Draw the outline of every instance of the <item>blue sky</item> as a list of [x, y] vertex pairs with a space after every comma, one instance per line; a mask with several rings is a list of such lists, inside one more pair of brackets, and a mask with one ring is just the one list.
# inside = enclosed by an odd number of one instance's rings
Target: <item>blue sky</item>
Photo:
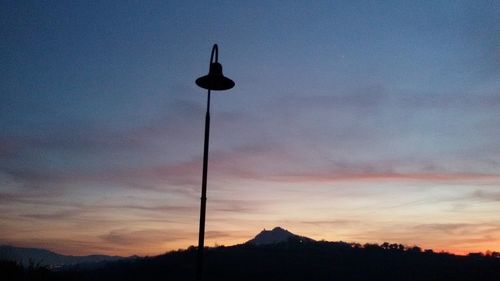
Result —
[[207, 229], [208, 243], [229, 244], [243, 242], [261, 229], [279, 225], [316, 239], [378, 242], [387, 240], [460, 253], [500, 249], [500, 222], [497, 217], [500, 192], [500, 35], [500, 6], [493, 1], [275, 1], [250, 2], [218, 1], [56, 2], [14, 1], [1, 3], [0, 152], [0, 243], [46, 247], [68, 253], [155, 254], [196, 243], [204, 116], [205, 92], [193, 83], [196, 78], [207, 73], [211, 45], [218, 42], [223, 72], [237, 83], [233, 90], [213, 94]]

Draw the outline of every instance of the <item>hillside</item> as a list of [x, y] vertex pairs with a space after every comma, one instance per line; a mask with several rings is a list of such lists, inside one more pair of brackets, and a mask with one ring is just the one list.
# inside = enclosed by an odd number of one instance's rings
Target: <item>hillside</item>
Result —
[[[475, 254], [467, 256], [460, 256], [444, 253], [435, 253], [430, 250], [423, 251], [418, 247], [406, 247], [400, 244], [384, 243], [380, 245], [374, 244], [359, 245], [355, 243], [316, 241], [292, 234], [284, 241], [260, 244], [248, 243], [228, 247], [206, 248], [205, 280], [209, 281], [252, 280], [256, 281], [287, 280], [293, 281], [328, 280], [388, 280], [395, 281], [420, 280], [424, 281], [441, 280], [476, 281], [498, 281], [500, 274], [500, 260], [497, 253], [491, 256]], [[23, 279], [22, 274], [8, 276], [2, 280], [73, 280], [77, 281], [92, 280], [194, 280], [194, 272], [196, 256], [196, 247], [190, 247], [189, 249], [172, 252], [164, 255], [111, 262], [99, 268], [90, 269], [84, 267], [74, 266], [58, 272], [44, 271], [38, 275], [31, 274], [28, 279]], [[273, 229], [281, 233], [284, 233], [282, 229]]]
[[[463, 280], [478, 281], [499, 280], [500, 272], [500, 259], [491, 257], [477, 256], [457, 256], [443, 253], [423, 252], [417, 247], [407, 248], [397, 244], [389, 244], [385, 247], [373, 244], [365, 245], [351, 244], [340, 242], [302, 242], [293, 239], [276, 244], [258, 245], [245, 244], [228, 247], [210, 248], [206, 252], [205, 280], [250, 280], [266, 281], [277, 280], [375, 280], [420, 280], [424, 281], [439, 280]], [[58, 273], [56, 280], [104, 280], [194, 280], [194, 269], [196, 253], [195, 247], [185, 251], [179, 251], [160, 256], [129, 261], [114, 262], [103, 268], [95, 270], [80, 271], [76, 270]]]
[[62, 255], [45, 249], [16, 247], [12, 246], [4, 245], [0, 247], [0, 260], [14, 261], [26, 266], [32, 264], [51, 267], [52, 268], [56, 267], [80, 264], [89, 264], [110, 261], [115, 261], [124, 257], [116, 256], [97, 255], [79, 256]]
[[307, 237], [297, 235], [292, 233], [287, 230], [280, 227], [276, 227], [271, 230], [265, 230], [265, 229], [258, 234], [252, 239], [246, 242], [247, 244], [258, 245], [263, 245], [274, 244], [282, 242], [286, 242], [288, 240], [293, 239], [299, 241], [309, 241], [311, 242], [315, 240]]

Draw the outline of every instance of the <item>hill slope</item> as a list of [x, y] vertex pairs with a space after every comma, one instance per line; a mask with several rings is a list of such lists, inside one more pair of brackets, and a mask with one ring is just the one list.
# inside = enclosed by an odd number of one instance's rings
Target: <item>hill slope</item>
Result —
[[124, 257], [116, 256], [97, 255], [79, 256], [74, 256], [62, 255], [45, 249], [33, 248], [26, 248], [3, 245], [4, 246], [0, 246], [0, 260], [14, 261], [26, 265], [32, 263], [44, 266], [57, 267], [67, 265], [72, 265], [84, 263], [97, 263], [105, 261], [115, 261]]
[[[447, 254], [420, 251], [417, 247], [405, 248], [395, 244], [387, 244], [392, 247], [384, 247], [373, 244], [363, 246], [341, 242], [307, 241], [288, 240], [280, 243], [261, 245], [244, 244], [240, 245], [207, 249], [205, 256], [204, 281], [255, 280], [263, 281], [280, 280], [293, 281], [328, 280], [388, 280], [395, 281], [420, 280], [424, 281], [443, 280], [476, 281], [498, 281], [500, 274], [500, 259], [492, 257], [472, 256], [458, 256]], [[196, 249], [192, 248], [185, 251], [179, 251], [156, 257], [114, 262], [95, 270], [75, 270], [57, 273], [52, 280], [194, 280]]]
[[[361, 244], [340, 242], [315, 241], [306, 237], [296, 235], [281, 228], [276, 228], [270, 231], [265, 230], [246, 243], [228, 247], [207, 248], [205, 252], [205, 260], [204, 281], [234, 281], [261, 281], [282, 280], [289, 281], [332, 280], [355, 281], [363, 280], [420, 281], [448, 280], [461, 281], [498, 281], [500, 274], [500, 254], [489, 256], [476, 255], [460, 256], [443, 253], [435, 253], [429, 250], [423, 251], [418, 247], [406, 247], [400, 244]], [[167, 280], [194, 280], [197, 250], [195, 247], [154, 257], [127, 259], [106, 263], [99, 267], [89, 267], [76, 265], [57, 272], [41, 269], [22, 270], [15, 264], [0, 263], [0, 280], [72, 280], [76, 281], [105, 280], [140, 281]]]
[[292, 233], [287, 230], [280, 227], [276, 227], [269, 231], [265, 229], [258, 234], [252, 239], [246, 242], [247, 244], [258, 245], [265, 245], [278, 243], [285, 242], [289, 240], [306, 241], [312, 242], [314, 240], [310, 238], [302, 236], [297, 235]]

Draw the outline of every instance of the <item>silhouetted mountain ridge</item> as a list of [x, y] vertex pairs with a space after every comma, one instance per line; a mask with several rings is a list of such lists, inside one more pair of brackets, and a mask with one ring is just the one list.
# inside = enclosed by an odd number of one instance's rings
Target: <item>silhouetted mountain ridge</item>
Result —
[[304, 242], [305, 241], [309, 241], [311, 242], [315, 240], [304, 236], [300, 236], [292, 233], [285, 229], [280, 227], [276, 227], [269, 231], [269, 230], [264, 229], [252, 239], [246, 242], [247, 244], [258, 245], [262, 245], [273, 244], [282, 242], [286, 242], [288, 240], [295, 240]]
[[[407, 246], [395, 243], [371, 244], [364, 244], [341, 242], [315, 241], [292, 233], [281, 228], [265, 231], [246, 243], [232, 246], [222, 246], [205, 249], [204, 281], [223, 281], [227, 280], [252, 281], [284, 280], [288, 281], [331, 280], [356, 281], [364, 280], [423, 281], [451, 280], [456, 281], [498, 281], [500, 274], [500, 253], [492, 253], [488, 256], [481, 254], [472, 254], [468, 256], [461, 256], [445, 253], [436, 253], [431, 250], [423, 250], [416, 246]], [[108, 280], [135, 281], [172, 280], [194, 280], [197, 252], [197, 248], [192, 246], [185, 250], [174, 251], [160, 256], [121, 260], [110, 262], [99, 268], [88, 268], [76, 266], [60, 272], [45, 271], [31, 275], [29, 279], [3, 279], [0, 271], [0, 280], [63, 280], [73, 281]], [[267, 243], [248, 243], [257, 240]]]
[[14, 261], [24, 265], [28, 265], [31, 263], [43, 266], [56, 267], [80, 264], [98, 263], [108, 261], [114, 261], [125, 258], [118, 256], [96, 255], [79, 256], [65, 255], [59, 254], [49, 250], [37, 248], [25, 248], [6, 245], [2, 245], [0, 248], [0, 260], [5, 260]]
[[[257, 245], [248, 243], [225, 247], [207, 248], [205, 252], [205, 281], [230, 281], [234, 280], [245, 281], [259, 281], [284, 280], [288, 281], [333, 280], [353, 281], [366, 280], [374, 281], [381, 280], [402, 281], [412, 280], [431, 281], [435, 280], [482, 281], [498, 281], [500, 274], [500, 258], [477, 255], [473, 256], [460, 256], [444, 253], [435, 253], [429, 250], [423, 251], [418, 247], [409, 247], [399, 244], [365, 244], [289, 239], [282, 242]], [[194, 246], [186, 250], [181, 250], [158, 256], [133, 260], [124, 260], [110, 263], [106, 266], [95, 270], [79, 270], [59, 272], [56, 280], [143, 280], [194, 280], [197, 250]]]

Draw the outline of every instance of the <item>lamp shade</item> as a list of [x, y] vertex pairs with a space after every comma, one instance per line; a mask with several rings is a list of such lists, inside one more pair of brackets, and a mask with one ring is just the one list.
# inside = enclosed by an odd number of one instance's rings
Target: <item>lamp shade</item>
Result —
[[209, 72], [207, 75], [200, 77], [196, 80], [196, 84], [200, 87], [209, 90], [221, 91], [230, 89], [234, 87], [235, 83], [230, 79], [224, 76], [222, 70], [222, 66], [219, 62], [214, 62], [210, 64]]

